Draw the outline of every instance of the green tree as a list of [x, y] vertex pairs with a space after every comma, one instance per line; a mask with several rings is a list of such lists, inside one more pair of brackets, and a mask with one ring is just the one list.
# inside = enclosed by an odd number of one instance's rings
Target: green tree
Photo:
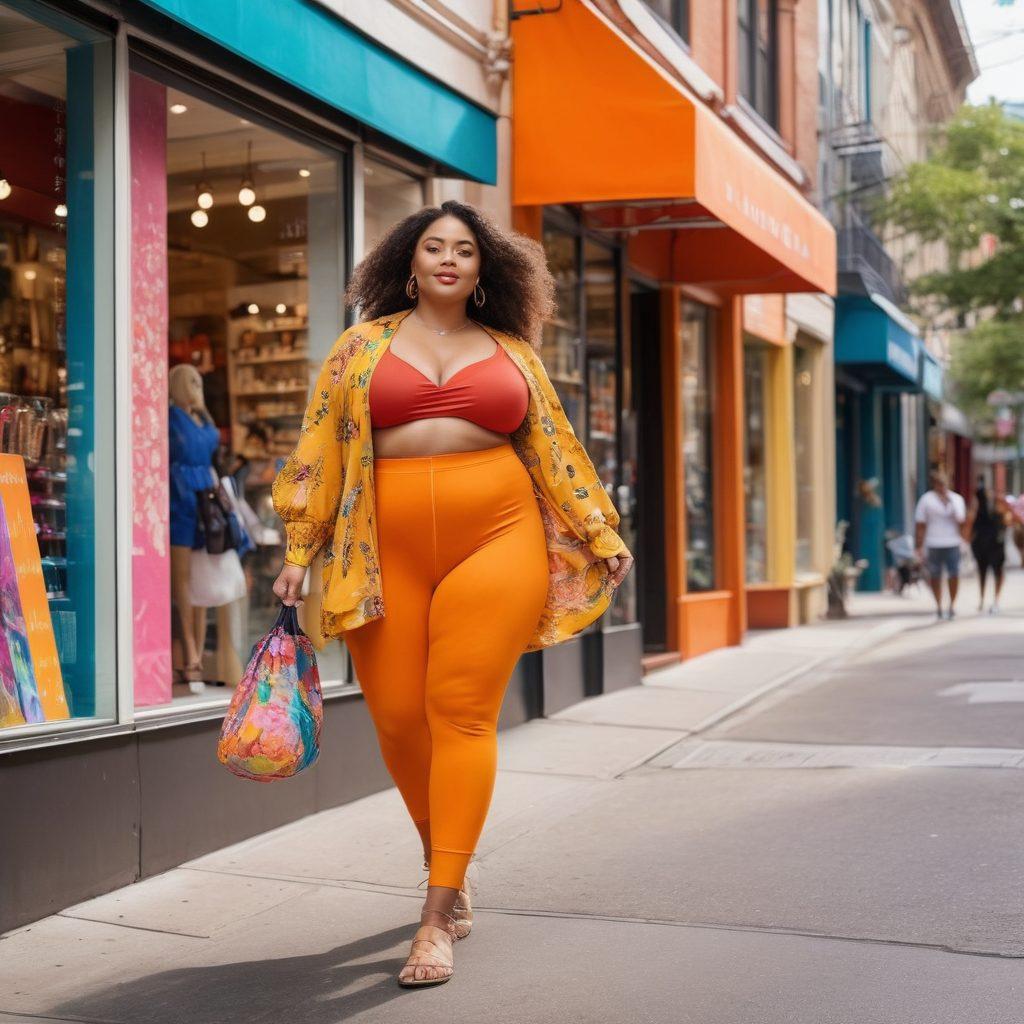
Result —
[[[965, 106], [937, 137], [929, 160], [912, 165], [893, 184], [889, 195], [880, 205], [880, 215], [895, 226], [926, 241], [945, 241], [951, 256], [946, 270], [924, 276], [910, 283], [912, 294], [938, 302], [960, 314], [980, 313], [986, 317], [978, 326], [958, 336], [953, 348], [950, 372], [959, 400], [978, 418], [989, 418], [984, 399], [996, 388], [1024, 391], [1024, 142], [1024, 123], [1007, 115], [999, 105]], [[995, 240], [990, 256], [979, 257], [979, 244], [986, 235]]]
[[[929, 160], [910, 166], [906, 173], [894, 181], [889, 197], [882, 203], [882, 215], [894, 224], [926, 241], [944, 240], [950, 251], [950, 268], [945, 272], [926, 275], [911, 284], [913, 293], [939, 298], [959, 312], [991, 308], [997, 316], [1018, 315], [1024, 282], [1024, 123], [1006, 116], [998, 104], [964, 107], [944, 129]], [[997, 240], [994, 256], [973, 266], [968, 258], [986, 234]]]
[[1024, 390], [1024, 320], [1018, 316], [1006, 318], [984, 321], [966, 335], [961, 336], [953, 346], [950, 373], [956, 384], [958, 400], [969, 415], [978, 420], [988, 419], [993, 413], [987, 405], [987, 396], [997, 389]]

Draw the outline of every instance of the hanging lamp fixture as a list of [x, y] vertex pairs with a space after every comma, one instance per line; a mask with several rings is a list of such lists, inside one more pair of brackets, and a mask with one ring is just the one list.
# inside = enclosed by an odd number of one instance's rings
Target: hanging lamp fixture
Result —
[[238, 201], [244, 207], [250, 207], [256, 202], [256, 196], [254, 185], [252, 167], [252, 141], [250, 140], [247, 145], [247, 170], [246, 175], [243, 179], [238, 194]]
[[205, 152], [201, 153], [202, 165], [202, 177], [196, 186], [197, 200], [198, 207], [203, 210], [209, 210], [214, 204], [214, 199], [211, 188], [207, 179], [207, 172], [205, 156]]

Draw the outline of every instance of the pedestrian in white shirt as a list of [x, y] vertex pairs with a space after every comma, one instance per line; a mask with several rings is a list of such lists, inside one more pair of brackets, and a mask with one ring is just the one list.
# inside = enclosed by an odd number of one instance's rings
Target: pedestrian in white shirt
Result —
[[930, 476], [931, 489], [921, 496], [917, 504], [915, 515], [916, 533], [915, 540], [918, 556], [925, 561], [931, 588], [936, 601], [938, 618], [943, 618], [942, 601], [942, 576], [945, 569], [949, 595], [948, 619], [954, 618], [954, 606], [958, 590], [961, 539], [966, 516], [966, 504], [961, 495], [949, 489], [946, 474], [942, 469], [935, 469]]

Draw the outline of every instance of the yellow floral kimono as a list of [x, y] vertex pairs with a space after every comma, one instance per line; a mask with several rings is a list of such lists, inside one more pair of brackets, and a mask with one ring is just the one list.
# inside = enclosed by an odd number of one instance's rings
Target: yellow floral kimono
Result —
[[[321, 629], [325, 637], [336, 637], [386, 614], [378, 555], [374, 502], [373, 455], [368, 395], [371, 374], [408, 310], [349, 327], [337, 341], [321, 369], [296, 445], [272, 485], [274, 507], [287, 526], [286, 561], [307, 567], [324, 547]], [[630, 554], [615, 530], [620, 519], [586, 452], [566, 418], [538, 354], [529, 343], [513, 335], [485, 328], [512, 358], [527, 380], [530, 394], [527, 415], [509, 440], [531, 476], [546, 536], [550, 577], [548, 599], [535, 631], [525, 650], [538, 650], [569, 638], [605, 612], [630, 563], [624, 560], [612, 574], [602, 559]]]

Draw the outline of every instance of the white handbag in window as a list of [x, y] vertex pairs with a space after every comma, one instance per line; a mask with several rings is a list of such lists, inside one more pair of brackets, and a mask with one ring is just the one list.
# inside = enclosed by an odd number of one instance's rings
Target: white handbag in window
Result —
[[204, 549], [192, 549], [190, 558], [189, 598], [193, 606], [203, 608], [220, 607], [241, 599], [247, 595], [246, 578], [237, 552], [233, 548], [213, 556]]

